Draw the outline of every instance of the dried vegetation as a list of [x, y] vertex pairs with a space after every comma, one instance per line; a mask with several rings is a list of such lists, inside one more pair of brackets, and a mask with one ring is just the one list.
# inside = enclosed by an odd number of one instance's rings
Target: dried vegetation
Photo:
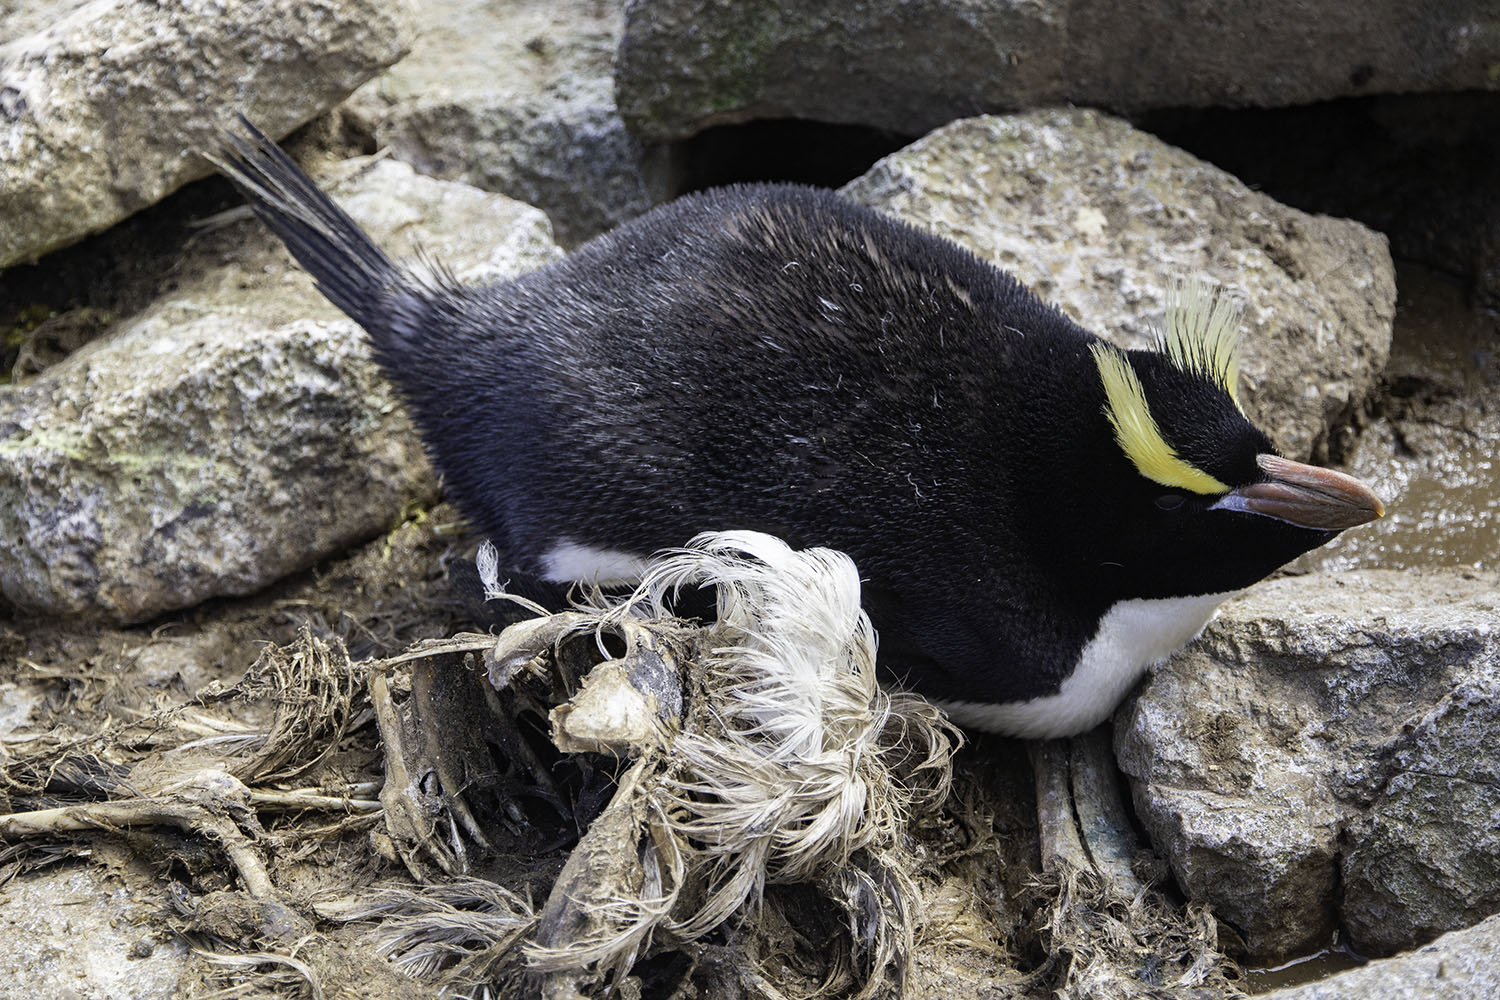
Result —
[[[521, 621], [498, 637], [472, 634], [419, 642], [389, 658], [353, 661], [332, 629], [304, 625], [290, 643], [266, 646], [240, 681], [86, 731], [60, 726], [0, 744], [0, 882], [78, 851], [100, 859], [122, 849], [149, 860], [167, 924], [196, 947], [200, 996], [889, 997], [893, 996], [1236, 996], [1208, 913], [1174, 906], [1157, 892], [1063, 862], [1039, 877], [1027, 775], [1014, 743], [994, 741], [953, 759], [961, 738], [929, 704], [875, 685], [873, 633], [859, 608], [856, 571], [837, 553], [795, 553], [762, 535], [718, 535], [660, 563], [633, 596]], [[717, 598], [716, 624], [675, 617], [676, 593], [703, 589]]]

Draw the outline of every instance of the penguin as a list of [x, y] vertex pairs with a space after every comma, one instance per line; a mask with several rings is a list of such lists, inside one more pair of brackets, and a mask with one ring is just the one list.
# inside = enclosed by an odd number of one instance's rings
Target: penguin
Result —
[[1101, 723], [1149, 667], [1198, 636], [1222, 601], [1345, 530], [1384, 515], [1382, 502], [1356, 478], [1281, 457], [1238, 400], [1237, 313], [1192, 284], [1172, 304], [1156, 350], [1123, 350], [1092, 334], [971, 251], [821, 189], [789, 184], [744, 184], [683, 196], [584, 244], [564, 259], [511, 280], [475, 287], [396, 265], [271, 141], [242, 119], [210, 157], [333, 303], [367, 330], [375, 359], [402, 393], [449, 497], [498, 551], [502, 568], [562, 590], [573, 583], [627, 584], [639, 578], [650, 556], [710, 530], [748, 529], [848, 553], [859, 567], [885, 680], [937, 701], [957, 723], [1019, 737], [1069, 736]]

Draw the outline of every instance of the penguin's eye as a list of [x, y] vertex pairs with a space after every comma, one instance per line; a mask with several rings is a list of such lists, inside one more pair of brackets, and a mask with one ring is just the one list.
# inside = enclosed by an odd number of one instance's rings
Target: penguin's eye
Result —
[[1156, 499], [1155, 504], [1158, 508], [1164, 511], [1172, 511], [1178, 509], [1184, 503], [1185, 499], [1182, 495], [1169, 493], [1160, 496]]

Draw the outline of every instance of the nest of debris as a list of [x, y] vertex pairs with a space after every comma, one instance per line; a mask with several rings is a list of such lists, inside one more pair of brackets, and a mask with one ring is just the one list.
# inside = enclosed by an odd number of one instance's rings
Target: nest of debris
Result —
[[[859, 606], [858, 572], [845, 556], [824, 550], [793, 551], [765, 535], [724, 532], [657, 561], [634, 593], [614, 601], [597, 594], [570, 612], [525, 618], [501, 633], [421, 642], [396, 657], [354, 663], [339, 642], [304, 629], [293, 644], [267, 647], [241, 682], [78, 738], [46, 733], [8, 744], [0, 767], [0, 882], [80, 846], [122, 842], [154, 863], [171, 927], [194, 944], [217, 996], [672, 996], [859, 997], [929, 995], [946, 974], [972, 985], [980, 975], [996, 996], [1237, 995], [1217, 948], [1213, 918], [1136, 887], [1126, 899], [1089, 873], [1061, 869], [1044, 879], [999, 861], [1005, 854], [979, 784], [953, 779], [960, 734], [926, 701], [876, 685], [874, 632]], [[678, 593], [713, 593], [718, 613], [708, 623], [675, 615]], [[480, 571], [498, 589], [491, 563]]]

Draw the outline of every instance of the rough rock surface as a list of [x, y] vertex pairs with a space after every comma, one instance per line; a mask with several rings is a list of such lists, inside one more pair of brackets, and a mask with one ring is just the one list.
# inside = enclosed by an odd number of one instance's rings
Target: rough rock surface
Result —
[[1444, 935], [1426, 947], [1363, 966], [1323, 980], [1262, 994], [1260, 1000], [1433, 1000], [1476, 1000], [1500, 996], [1500, 917], [1492, 917], [1474, 926]]
[[960, 4], [898, 0], [790, 4], [768, 0], [631, 0], [618, 62], [618, 100], [628, 122], [648, 139], [682, 138], [713, 124], [771, 117], [869, 124], [916, 136], [948, 121], [978, 113], [1071, 102], [1128, 111], [1154, 107], [1281, 106], [1371, 93], [1495, 89], [1500, 47], [1497, 0], [1447, 5], [1414, 5], [1388, 0], [1362, 6], [1355, 17], [1344, 7], [1279, 0], [1247, 5], [1117, 4], [1086, 0], [1039, 0], [1033, 3], [980, 0]]
[[1131, 781], [1138, 814], [1187, 894], [1206, 902], [1240, 931], [1251, 953], [1266, 958], [1324, 946], [1338, 923], [1360, 954], [1389, 954], [1500, 911], [1500, 651], [1500, 573], [1457, 569], [1358, 572], [1285, 578], [1260, 585], [1229, 604], [1201, 641], [1171, 659], [1116, 716], [1116, 750]]
[[[390, 526], [408, 501], [434, 495], [433, 477], [395, 393], [369, 359], [362, 330], [327, 303], [257, 222], [242, 232], [250, 251], [160, 300], [27, 383], [0, 395], [0, 494], [15, 499], [0, 508], [0, 531], [9, 555], [0, 565], [0, 594], [19, 607], [52, 614], [99, 613], [118, 621], [139, 621], [216, 596], [247, 593]], [[491, 280], [534, 268], [559, 255], [540, 211], [469, 187], [422, 177], [403, 164], [380, 161], [345, 190], [344, 204], [384, 247], [398, 254], [416, 241], [467, 280]]]
[[1108, 115], [1086, 110], [1051, 110], [1004, 117], [986, 116], [953, 123], [887, 158], [842, 190], [852, 198], [956, 241], [1015, 275], [1084, 326], [1127, 347], [1147, 346], [1163, 319], [1166, 291], [1185, 275], [1202, 275], [1245, 304], [1241, 395], [1248, 412], [1290, 456], [1304, 457], [1316, 451], [1328, 429], [1373, 391], [1389, 353], [1395, 297], [1394, 272], [1384, 238], [1354, 222], [1307, 215], [1250, 190], [1233, 177]]
[[644, 145], [628, 132], [615, 107], [612, 64], [623, 21], [619, 0], [529, 0], [501, 5], [480, 0], [428, 0], [421, 6], [419, 35], [410, 56], [358, 91], [345, 107], [395, 155], [425, 173], [509, 195], [547, 211], [560, 243], [571, 246], [645, 211], [651, 204], [643, 174]]
[[206, 145], [216, 126], [237, 112], [246, 114], [270, 135], [281, 136], [327, 109], [405, 52], [410, 40], [409, 13], [403, 0], [358, 0], [308, 3], [297, 0], [247, 0], [230, 4], [210, 0], [165, 0], [153, 4], [97, 0], [89, 4], [56, 3], [58, 19], [42, 19], [34, 7], [13, 21], [16, 27], [35, 31], [0, 45], [0, 268], [31, 259], [114, 223], [211, 170], [193, 151]]
[[0, 941], [5, 941], [0, 969], [0, 996], [66, 998], [73, 1000], [168, 1000], [185, 995], [192, 983], [188, 973], [188, 945], [166, 934], [156, 921], [164, 901], [138, 898], [118, 883], [105, 866], [71, 865], [19, 875], [0, 886]]

